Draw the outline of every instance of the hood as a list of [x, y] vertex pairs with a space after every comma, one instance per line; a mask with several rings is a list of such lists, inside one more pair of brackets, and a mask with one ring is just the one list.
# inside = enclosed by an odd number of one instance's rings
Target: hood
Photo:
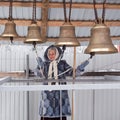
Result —
[[51, 48], [56, 48], [57, 52], [57, 56], [56, 60], [58, 60], [59, 59], [61, 54], [62, 54], [62, 49], [59, 47], [52, 45], [50, 46], [46, 49], [46, 50], [44, 54], [44, 57], [45, 61], [50, 61], [48, 57], [48, 50]]

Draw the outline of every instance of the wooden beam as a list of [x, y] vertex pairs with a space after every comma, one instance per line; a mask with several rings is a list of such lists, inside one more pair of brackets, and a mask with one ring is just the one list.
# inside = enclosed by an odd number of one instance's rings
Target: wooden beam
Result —
[[[79, 42], [83, 42], [88, 41], [90, 40], [90, 36], [88, 37], [77, 37], [77, 39]], [[54, 38], [47, 38], [47, 41], [50, 42], [56, 42], [58, 39], [58, 37]], [[120, 40], [120, 36], [111, 36], [111, 39], [114, 40]]]
[[[93, 8], [93, 4], [91, 3], [73, 3], [72, 6], [72, 8], [76, 8], [81, 9], [83, 8], [88, 9], [92, 9]], [[22, 1], [13, 1], [13, 6], [20, 7], [32, 7], [33, 3], [34, 2]], [[61, 2], [49, 2], [49, 6], [47, 7], [52, 8], [63, 8], [63, 3]], [[110, 9], [120, 9], [120, 2], [119, 4], [111, 3], [106, 3], [105, 6], [105, 8]], [[9, 6], [9, 2], [5, 1], [7, 2], [0, 1], [0, 6]], [[39, 7], [43, 7], [43, 6], [42, 2], [36, 2], [36, 6]], [[103, 5], [99, 3], [97, 3], [96, 6], [96, 8], [103, 8]], [[68, 4], [67, 2], [66, 7], [69, 7], [69, 3]]]
[[[77, 37], [77, 39], [79, 42], [83, 42], [88, 41], [90, 40], [90, 36], [88, 37]], [[46, 39], [47, 41], [45, 42], [56, 42], [58, 39], [58, 37], [47, 37]], [[25, 38], [26, 37], [17, 37], [19, 38], [14, 38], [15, 42], [16, 41], [24, 42]], [[113, 41], [116, 40], [120, 40], [120, 36], [111, 36], [111, 38]], [[5, 40], [9, 41], [11, 39], [7, 38], [0, 37], [0, 40]]]
[[[58, 27], [62, 25], [64, 22], [65, 21], [59, 20], [52, 20], [48, 21], [47, 14], [48, 13], [44, 12], [48, 10], [43, 10], [45, 11], [41, 14], [47, 13], [44, 15], [43, 16], [42, 21], [40, 20], [37, 21], [37, 23], [40, 27], [41, 25], [43, 30], [44, 28], [45, 35], [46, 33], [47, 26], [58, 26]], [[73, 26], [80, 26], [84, 27], [87, 26], [85, 27], [89, 26], [93, 26], [95, 24], [94, 20], [80, 20], [72, 21], [71, 19], [71, 24], [72, 22]], [[15, 22], [17, 26], [29, 26], [31, 24], [31, 20], [19, 19], [14, 19], [14, 23]], [[106, 20], [105, 23], [107, 26], [120, 26], [120, 20]], [[0, 25], [5, 25], [5, 24], [7, 21], [7, 19], [0, 19]]]
[[42, 17], [41, 26], [41, 36], [42, 40], [46, 41], [47, 32], [48, 20], [48, 12], [49, 0], [42, 0], [42, 8], [41, 13]]
[[[93, 9], [93, 4], [91, 3], [72, 3], [72, 8], [76, 8], [81, 9], [85, 8], [86, 9]], [[120, 4], [112, 4], [106, 3], [105, 6], [105, 8], [110, 9], [120, 9]], [[59, 2], [55, 3], [50, 3], [49, 7], [52, 8], [62, 8], [63, 7], [63, 3], [57, 3]], [[94, 6], [98, 9], [102, 9], [103, 8], [103, 4], [98, 3]], [[66, 3], [66, 7], [69, 7], [69, 3]]]
[[11, 76], [9, 77], [18, 78], [25, 78], [25, 73], [23, 72], [0, 72], [0, 77]]

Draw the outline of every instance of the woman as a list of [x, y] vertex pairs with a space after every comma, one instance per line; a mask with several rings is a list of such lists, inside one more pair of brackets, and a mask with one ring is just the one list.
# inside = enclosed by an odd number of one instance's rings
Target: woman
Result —
[[[46, 51], [45, 52], [44, 57], [45, 61], [43, 62], [40, 57], [38, 62], [39, 64], [39, 65], [37, 69], [37, 75], [42, 76], [43, 76], [47, 79], [56, 79], [56, 82], [48, 83], [49, 84], [67, 84], [64, 82], [62, 82], [62, 80], [66, 78], [66, 76], [72, 76], [73, 72], [72, 67], [70, 65], [69, 66], [65, 60], [60, 60], [62, 54], [62, 50], [60, 48], [53, 45], [49, 47], [48, 47]], [[68, 95], [67, 90], [61, 90], [63, 91], [55, 90], [53, 91], [43, 91], [41, 92], [42, 96], [42, 99], [40, 101], [39, 113], [41, 117], [41, 119], [39, 120], [67, 120], [67, 116], [70, 116], [71, 114], [70, 104]], [[57, 81], [58, 79], [61, 80], [59, 83]]]
[[[66, 79], [66, 76], [72, 76], [73, 72], [73, 71], [72, 67], [68, 64], [67, 63], [65, 60], [61, 60], [61, 59], [63, 52], [60, 48], [53, 45], [49, 46], [51, 47], [48, 47], [44, 54], [44, 59], [45, 59], [44, 63], [40, 57], [39, 57], [38, 61], [37, 59], [39, 66], [37, 67], [36, 74], [37, 75], [38, 75], [41, 77], [45, 76], [45, 79], [51, 79], [51, 80], [55, 79], [56, 81], [56, 82], [49, 83], [47, 84], [52, 84], [52, 85], [57, 83], [57, 84], [66, 84], [66, 82], [62, 82], [63, 79]], [[63, 91], [55, 90], [53, 91], [42, 91], [41, 94], [42, 98], [40, 101], [39, 113], [41, 117], [40, 120], [67, 120], [67, 116], [70, 116], [71, 114], [70, 104], [67, 90], [61, 90]], [[89, 59], [90, 59], [93, 57], [91, 57], [87, 60], [85, 60], [82, 64], [77, 67], [76, 71], [76, 75], [78, 74], [79, 76], [80, 72], [83, 72], [85, 67], [89, 64]], [[60, 82], [58, 83], [57, 81], [59, 79]]]

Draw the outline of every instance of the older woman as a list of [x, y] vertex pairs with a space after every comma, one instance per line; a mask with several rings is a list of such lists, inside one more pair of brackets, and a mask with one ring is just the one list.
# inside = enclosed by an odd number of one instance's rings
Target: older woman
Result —
[[[39, 58], [38, 62], [39, 66], [37, 67], [36, 74], [37, 75], [41, 76], [40, 77], [44, 76], [46, 80], [47, 79], [55, 79], [56, 81], [56, 82], [49, 83], [47, 84], [52, 84], [52, 85], [57, 83], [57, 84], [67, 84], [61, 80], [66, 79], [66, 76], [72, 76], [73, 72], [73, 70], [71, 66], [64, 60], [61, 60], [61, 56], [63, 51], [60, 48], [53, 45], [52, 45], [48, 47], [44, 54], [44, 59], [45, 59], [44, 63], [40, 57]], [[67, 116], [70, 116], [71, 114], [70, 104], [67, 90], [61, 90], [63, 91], [56, 90], [52, 90], [54, 91], [42, 91], [41, 93], [41, 97], [42, 95], [40, 102], [39, 112], [41, 120], [67, 120]], [[78, 73], [81, 71], [83, 71], [85, 66], [89, 63], [87, 59], [84, 63], [78, 66], [76, 72]], [[57, 81], [59, 79], [60, 82], [58, 83]]]
[[[41, 120], [66, 120], [66, 117], [71, 115], [71, 112], [69, 99], [68, 94], [66, 90], [58, 91], [60, 90], [55, 90], [53, 91], [43, 91], [41, 92], [42, 98], [40, 101], [39, 113], [41, 117]], [[61, 54], [62, 54], [62, 50], [60, 48], [53, 45], [49, 47], [48, 47], [46, 51], [45, 52], [44, 57], [45, 61], [43, 62], [40, 57], [38, 63], [40, 64], [37, 69], [37, 75], [42, 76], [42, 75], [47, 79], [56, 79], [56, 82], [48, 83], [49, 84], [65, 84], [67, 83], [63, 82], [58, 83], [57, 81], [58, 79], [62, 81], [62, 80], [66, 78], [66, 76], [72, 76], [72, 71], [73, 71], [71, 66], [67, 64], [68, 63], [64, 60], [60, 60]], [[39, 72], [39, 68], [41, 67], [41, 69]]]

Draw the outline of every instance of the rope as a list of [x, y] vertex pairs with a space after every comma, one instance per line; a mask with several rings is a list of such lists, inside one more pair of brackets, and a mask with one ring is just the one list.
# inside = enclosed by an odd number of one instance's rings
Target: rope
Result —
[[102, 23], [104, 23], [105, 13], [105, 6], [106, 0], [104, 0], [103, 5], [102, 18]]
[[98, 24], [99, 22], [97, 12], [96, 7], [95, 6], [96, 2], [97, 1], [93, 0], [94, 9], [95, 19]]
[[33, 2], [33, 6], [32, 19], [32, 23], [36, 23], [36, 0], [34, 0]]
[[9, 19], [11, 22], [12, 18], [12, 0], [10, 0], [9, 11]]
[[36, 58], [38, 65], [40, 69], [40, 72], [43, 78], [45, 78], [45, 77], [43, 73], [43, 69], [42, 71], [41, 67], [38, 62], [39, 61], [38, 56], [39, 58], [37, 51], [37, 49], [35, 47]]
[[[96, 23], [99, 23], [100, 22], [98, 16], [97, 11], [95, 6], [96, 4], [96, 0], [93, 0], [94, 10], [95, 17]], [[105, 6], [106, 0], [103, 1], [103, 5], [102, 18], [102, 23], [104, 23], [105, 13]]]
[[[64, 12], [64, 17], [66, 23], [67, 21], [66, 8], [66, 2], [67, 1], [63, 0], [63, 4]], [[69, 16], [68, 20], [70, 23], [71, 12], [72, 4], [72, 0], [70, 0], [70, 5], [69, 12]]]
[[66, 23], [67, 22], [66, 11], [66, 7], [65, 0], [63, 0], [64, 13], [64, 18]]
[[72, 0], [70, 0], [70, 5], [69, 16], [69, 21], [70, 23], [71, 12], [72, 4]]

